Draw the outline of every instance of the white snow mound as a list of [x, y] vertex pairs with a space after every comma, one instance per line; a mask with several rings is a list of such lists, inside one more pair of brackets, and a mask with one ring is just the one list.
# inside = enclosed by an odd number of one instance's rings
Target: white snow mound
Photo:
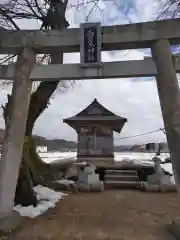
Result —
[[69, 184], [74, 184], [74, 181], [66, 179], [61, 179], [63, 180], [56, 180], [55, 182], [66, 185], [67, 186], [71, 185]]
[[53, 190], [46, 187], [44, 187], [40, 185], [37, 186], [33, 188], [37, 195], [37, 198], [39, 201], [38, 205], [36, 207], [32, 206], [24, 207], [20, 205], [18, 205], [14, 206], [14, 210], [18, 211], [19, 212], [21, 216], [29, 217], [30, 218], [34, 218], [46, 212], [49, 208], [53, 208], [57, 202], [65, 196], [68, 195], [61, 192], [57, 192]]

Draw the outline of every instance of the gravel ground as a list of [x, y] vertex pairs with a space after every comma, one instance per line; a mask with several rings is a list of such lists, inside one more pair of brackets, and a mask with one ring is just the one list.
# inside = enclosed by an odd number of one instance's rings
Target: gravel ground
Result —
[[69, 196], [59, 202], [55, 208], [50, 210], [45, 214], [38, 217], [32, 220], [28, 219], [24, 219], [22, 225], [12, 236], [12, 240], [76, 240], [127, 240], [168, 240], [173, 239], [169, 236], [166, 225], [171, 223], [171, 219], [180, 215], [180, 202], [178, 201], [176, 193], [157, 194], [155, 193], [144, 193], [136, 191], [115, 190], [111, 190], [100, 193], [85, 193], [69, 194]]

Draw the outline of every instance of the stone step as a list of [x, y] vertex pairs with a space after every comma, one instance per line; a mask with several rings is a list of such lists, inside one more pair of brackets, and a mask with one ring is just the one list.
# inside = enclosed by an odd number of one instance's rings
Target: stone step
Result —
[[138, 179], [139, 179], [137, 175], [119, 175], [111, 174], [113, 175], [107, 174], [105, 176], [105, 180], [120, 181], [138, 181]]
[[140, 188], [141, 186], [141, 185], [140, 181], [117, 181], [108, 180], [104, 181], [104, 187], [107, 189], [122, 188], [126, 188], [127, 190], [127, 188], [131, 189], [134, 188], [132, 189]]
[[106, 175], [128, 175], [129, 177], [129, 175], [133, 176], [137, 176], [137, 171], [135, 170], [106, 170]]

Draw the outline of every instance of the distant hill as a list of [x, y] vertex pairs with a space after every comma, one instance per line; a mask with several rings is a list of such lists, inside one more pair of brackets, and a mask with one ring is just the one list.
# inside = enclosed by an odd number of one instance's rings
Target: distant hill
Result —
[[[48, 151], [59, 150], [66, 151], [74, 149], [76, 149], [77, 143], [73, 141], [67, 141], [63, 139], [54, 139], [50, 140], [40, 136], [36, 135], [34, 135], [34, 138], [36, 146], [47, 146], [48, 150]], [[0, 144], [4, 143], [3, 142], [4, 134], [4, 129], [1, 129], [0, 127]]]
[[43, 137], [42, 137], [35, 135], [34, 138], [36, 146], [47, 146], [48, 150], [48, 151], [59, 150], [65, 151], [68, 150], [76, 149], [77, 143], [73, 141], [67, 141], [63, 139], [54, 139], [50, 140]]
[[[47, 146], [48, 150], [49, 151], [58, 150], [66, 152], [67, 151], [71, 150], [75, 150], [77, 146], [77, 143], [74, 141], [67, 141], [63, 139], [54, 139], [50, 140], [40, 136], [36, 135], [34, 135], [34, 138], [36, 146]], [[123, 145], [115, 146], [114, 149], [115, 152], [124, 152], [128, 151], [135, 152], [151, 152], [154, 150], [147, 149], [146, 144], [142, 145]], [[5, 130], [0, 128], [0, 145], [3, 143], [4, 131]], [[167, 143], [160, 143], [163, 144], [163, 149], [160, 151], [163, 152], [169, 152], [168, 148]]]

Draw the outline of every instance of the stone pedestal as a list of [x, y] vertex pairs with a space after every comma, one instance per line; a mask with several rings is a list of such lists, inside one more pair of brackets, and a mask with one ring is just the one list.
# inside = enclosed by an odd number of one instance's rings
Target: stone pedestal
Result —
[[165, 185], [172, 185], [171, 176], [163, 174], [160, 175], [156, 173], [155, 174], [148, 176], [148, 183], [150, 184]]
[[100, 182], [97, 182], [93, 184], [89, 184], [82, 182], [77, 182], [77, 187], [79, 191], [86, 192], [103, 192], [104, 190], [104, 183], [102, 181], [98, 181]]
[[104, 184], [99, 179], [99, 174], [95, 174], [95, 168], [92, 166], [86, 166], [83, 172], [82, 170], [79, 174], [78, 180], [77, 182], [77, 186], [80, 191], [84, 191], [88, 192], [93, 191], [103, 191], [104, 189]]
[[15, 211], [12, 211], [9, 215], [4, 217], [0, 218], [0, 233], [6, 233], [16, 229], [19, 226], [21, 222], [21, 217], [19, 213]]
[[180, 217], [178, 218], [177, 218], [173, 220], [172, 219], [172, 223], [170, 227], [170, 231], [174, 236], [177, 240], [179, 240], [180, 238]]
[[164, 171], [161, 166], [161, 159], [157, 157], [156, 157], [152, 159], [154, 161], [155, 165], [155, 173], [151, 175], [148, 176], [148, 181], [142, 183], [143, 190], [150, 192], [172, 192], [176, 191], [176, 185], [172, 183], [171, 178], [171, 176], [167, 175], [164, 174]]
[[94, 184], [98, 182], [99, 182], [99, 174], [89, 174], [85, 172], [81, 172], [79, 175], [78, 181], [81, 182], [88, 184]]

